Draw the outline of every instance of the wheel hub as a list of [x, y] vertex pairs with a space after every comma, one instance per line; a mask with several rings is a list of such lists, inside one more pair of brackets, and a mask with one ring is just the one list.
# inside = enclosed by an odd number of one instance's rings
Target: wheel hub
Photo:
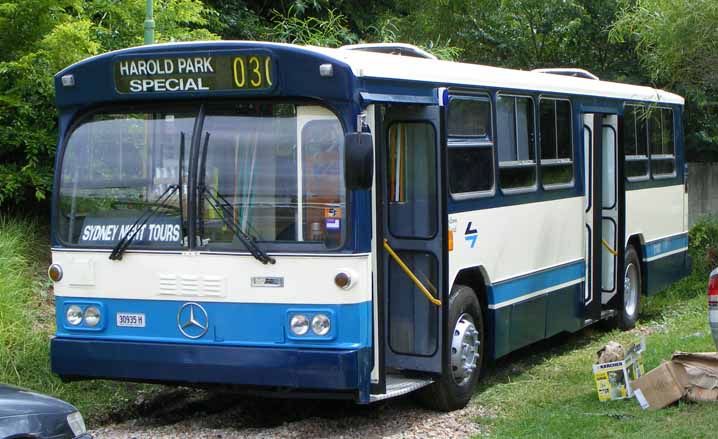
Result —
[[470, 380], [477, 366], [477, 362], [480, 356], [480, 335], [474, 324], [473, 319], [469, 314], [464, 313], [458, 318], [453, 331], [451, 350], [451, 361], [452, 375], [455, 382], [460, 385], [465, 383]]
[[629, 316], [633, 316], [636, 311], [638, 296], [638, 272], [636, 267], [633, 263], [629, 263], [626, 268], [624, 278], [624, 307], [625, 311]]

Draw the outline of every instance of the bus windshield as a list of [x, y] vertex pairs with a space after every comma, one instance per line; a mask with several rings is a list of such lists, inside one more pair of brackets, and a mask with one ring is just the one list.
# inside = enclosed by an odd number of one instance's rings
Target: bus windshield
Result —
[[[117, 111], [96, 113], [84, 119], [71, 133], [66, 143], [60, 177], [58, 225], [59, 238], [66, 244], [94, 247], [112, 247], [137, 228], [137, 220], [169, 192], [169, 197], [135, 235], [130, 247], [169, 248], [188, 247], [187, 236], [191, 220], [196, 224], [197, 248], [247, 251], [247, 238], [275, 249], [281, 244], [308, 244], [319, 249], [332, 249], [342, 245], [345, 227], [343, 215], [346, 206], [343, 176], [343, 128], [332, 112], [320, 106], [261, 102], [206, 105], [201, 113], [198, 108], [179, 111]], [[191, 213], [188, 204], [190, 192], [195, 194], [197, 208]], [[193, 132], [196, 126], [202, 126], [202, 132]]]

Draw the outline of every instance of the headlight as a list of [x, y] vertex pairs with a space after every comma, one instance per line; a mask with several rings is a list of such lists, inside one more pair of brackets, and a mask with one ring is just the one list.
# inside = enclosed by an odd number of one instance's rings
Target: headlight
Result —
[[98, 308], [94, 306], [90, 306], [86, 308], [84, 315], [85, 322], [87, 326], [94, 327], [100, 322], [101, 316], [100, 312]]
[[67, 421], [72, 431], [75, 436], [80, 436], [86, 432], [86, 427], [82, 415], [78, 412], [73, 412], [67, 416]]
[[67, 309], [66, 314], [66, 318], [69, 323], [74, 326], [79, 325], [82, 321], [83, 317], [83, 313], [81, 308], [76, 305], [72, 305]]
[[290, 323], [290, 328], [293, 333], [300, 336], [306, 334], [309, 328], [309, 321], [306, 316], [299, 314], [292, 316]]
[[327, 334], [330, 330], [331, 325], [330, 320], [326, 315], [322, 314], [318, 314], [313, 317], [311, 324], [312, 330], [316, 335], [323, 336]]

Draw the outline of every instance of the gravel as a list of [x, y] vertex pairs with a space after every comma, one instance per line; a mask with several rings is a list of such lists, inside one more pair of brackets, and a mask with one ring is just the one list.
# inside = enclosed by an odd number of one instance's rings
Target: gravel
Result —
[[[476, 421], [481, 417], [493, 417], [488, 409], [473, 401], [464, 409], [448, 413], [435, 412], [422, 408], [409, 397], [404, 397], [363, 406], [344, 401], [267, 399], [193, 389], [178, 388], [165, 391], [147, 401], [137, 401], [132, 411], [134, 418], [93, 430], [93, 434], [98, 438], [132, 438], [136, 439], [153, 438], [313, 438], [437, 438], [446, 439], [463, 438], [485, 434], [487, 429]], [[121, 413], [114, 418], [123, 418]]]

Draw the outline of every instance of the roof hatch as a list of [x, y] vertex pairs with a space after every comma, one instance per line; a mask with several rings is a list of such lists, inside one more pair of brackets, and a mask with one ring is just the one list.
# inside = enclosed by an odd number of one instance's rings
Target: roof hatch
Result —
[[403, 43], [370, 43], [366, 44], [362, 44], [346, 45], [339, 48], [343, 50], [364, 51], [413, 57], [437, 60], [437, 57], [426, 51], [414, 45]]

